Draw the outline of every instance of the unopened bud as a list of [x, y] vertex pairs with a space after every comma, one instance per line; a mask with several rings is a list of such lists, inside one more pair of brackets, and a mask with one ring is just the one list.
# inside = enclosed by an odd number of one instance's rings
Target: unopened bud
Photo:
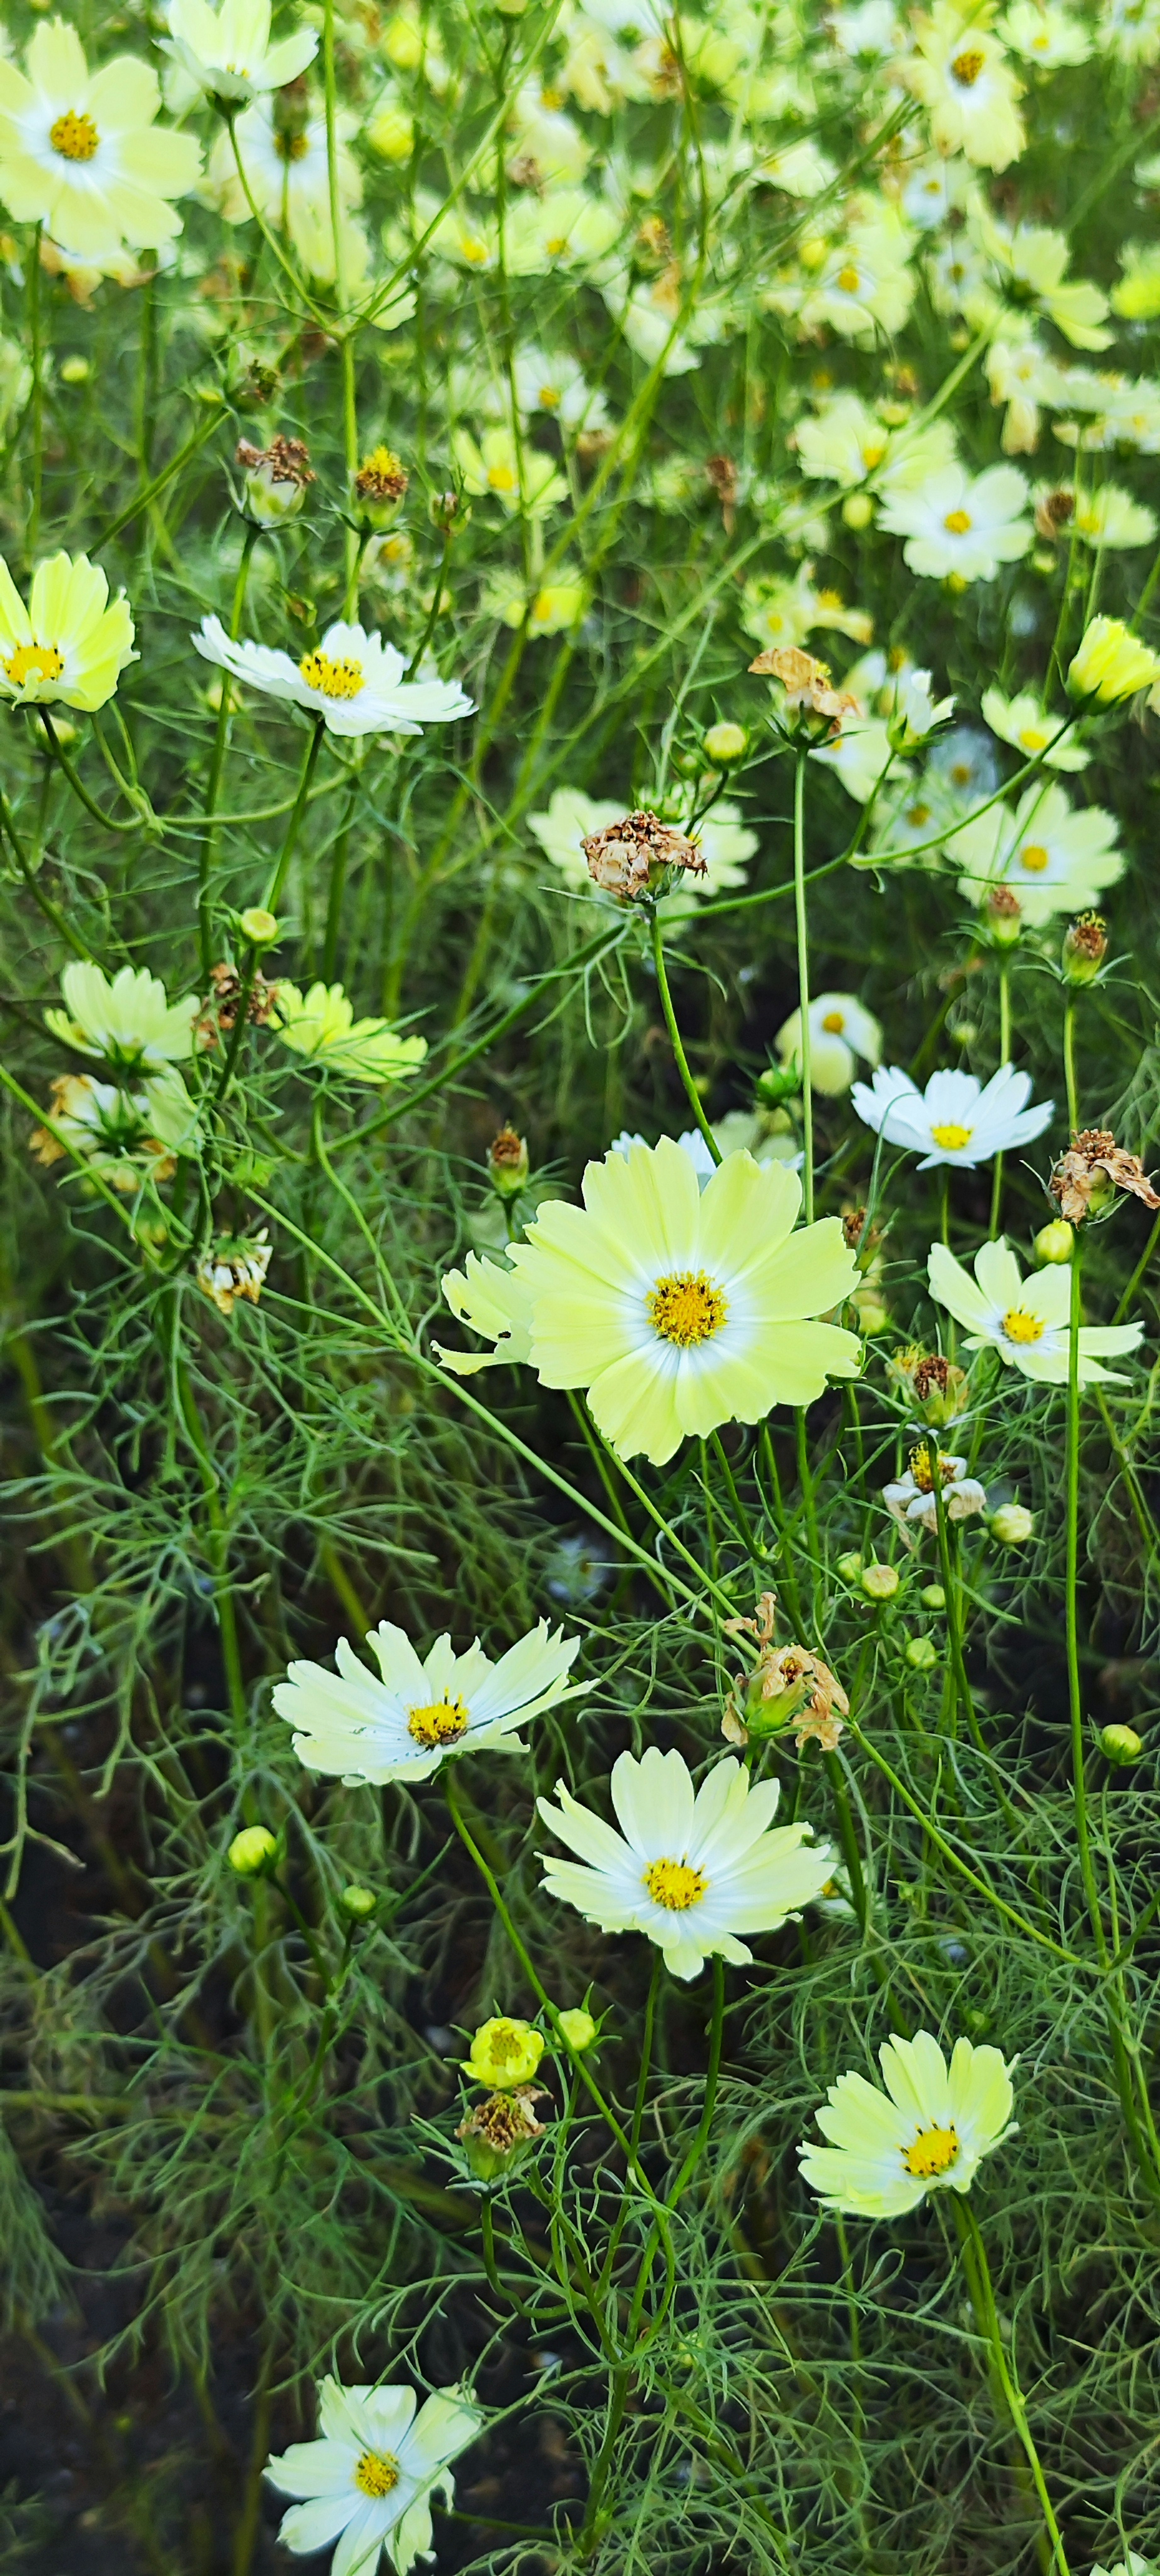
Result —
[[787, 1065], [767, 1066], [757, 1078], [755, 1086], [757, 1101], [764, 1110], [772, 1111], [797, 1094], [801, 1088], [800, 1065], [795, 1055]]
[[432, 525], [446, 536], [459, 532], [466, 527], [472, 515], [470, 502], [460, 493], [451, 488], [431, 495], [429, 506], [429, 513]]
[[1113, 1724], [1102, 1728], [1099, 1739], [1100, 1747], [1107, 1759], [1119, 1766], [1129, 1766], [1138, 1761], [1144, 1752], [1143, 1740], [1133, 1728], [1122, 1724]]
[[1034, 1237], [1034, 1250], [1038, 1262], [1058, 1265], [1070, 1262], [1073, 1256], [1075, 1238], [1073, 1226], [1065, 1220], [1059, 1219], [1046, 1223]]
[[1034, 1528], [1033, 1515], [1027, 1507], [1016, 1503], [1009, 1503], [999, 1507], [991, 1516], [988, 1524], [991, 1536], [1002, 1545], [1012, 1547], [1022, 1546], [1032, 1537]]
[[870, 495], [864, 492], [856, 491], [848, 494], [842, 505], [841, 515], [845, 525], [855, 532], [861, 532], [871, 524], [874, 516], [874, 505]]
[[1108, 946], [1105, 922], [1095, 912], [1087, 912], [1077, 917], [1070, 925], [1065, 935], [1062, 950], [1062, 971], [1067, 981], [1074, 985], [1088, 984], [1096, 979], [1106, 956]]
[[861, 1555], [855, 1551], [847, 1551], [838, 1558], [835, 1569], [842, 1580], [852, 1584], [858, 1582], [862, 1574], [863, 1562]]
[[529, 1172], [529, 1157], [527, 1143], [510, 1124], [504, 1124], [488, 1148], [487, 1169], [491, 1184], [501, 1198], [514, 1198], [525, 1187]]
[[339, 1900], [342, 1910], [354, 1921], [368, 1920], [375, 1910], [378, 1900], [373, 1891], [359, 1884], [350, 1884], [343, 1889]]
[[80, 355], [72, 355], [63, 360], [59, 370], [61, 381], [70, 386], [78, 385], [87, 381], [91, 374], [91, 365], [88, 359]]
[[930, 1637], [916, 1636], [908, 1639], [904, 1648], [905, 1660], [912, 1669], [921, 1672], [931, 1671], [939, 1661], [938, 1650]]
[[895, 1566], [882, 1562], [874, 1561], [862, 1567], [859, 1579], [865, 1597], [875, 1603], [885, 1603], [896, 1595], [900, 1587], [900, 1576]]
[[727, 767], [743, 759], [748, 747], [747, 731], [737, 723], [722, 721], [709, 728], [704, 737], [704, 753], [714, 767]]
[[277, 943], [280, 937], [280, 926], [276, 917], [267, 909], [255, 906], [247, 908], [238, 916], [238, 925], [241, 935], [252, 946], [265, 948]]
[[932, 1612], [942, 1612], [946, 1606], [946, 1596], [944, 1588], [941, 1583], [931, 1583], [922, 1588], [919, 1597], [922, 1606]]
[[278, 1848], [277, 1838], [268, 1828], [255, 1825], [239, 1831], [230, 1844], [227, 1855], [229, 1865], [239, 1877], [256, 1878], [265, 1874], [276, 1860]]
[[1007, 947], [1017, 944], [1023, 925], [1022, 911], [1017, 898], [1010, 888], [1004, 885], [997, 885], [989, 893], [985, 908], [985, 920], [993, 945]]
[[598, 2033], [598, 2026], [592, 2016], [582, 2008], [571, 2008], [560, 2013], [558, 2017], [559, 2030], [570, 2048], [577, 2052], [582, 2052], [591, 2046]]

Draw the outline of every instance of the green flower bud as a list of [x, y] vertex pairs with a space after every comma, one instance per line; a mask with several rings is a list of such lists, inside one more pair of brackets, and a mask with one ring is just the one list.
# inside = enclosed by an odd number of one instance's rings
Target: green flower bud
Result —
[[1097, 978], [1107, 953], [1106, 925], [1096, 913], [1089, 911], [1078, 916], [1069, 926], [1062, 943], [1061, 964], [1064, 977], [1072, 985], [1087, 985]]
[[582, 2008], [571, 2008], [560, 2013], [558, 2018], [560, 2031], [570, 2048], [578, 2052], [586, 2050], [597, 2037], [598, 2025], [589, 2013]]
[[88, 380], [92, 372], [89, 360], [81, 355], [72, 355], [63, 360], [59, 370], [61, 381], [70, 386], [82, 384]]
[[1073, 1227], [1063, 1218], [1047, 1222], [1034, 1237], [1034, 1249], [1038, 1262], [1048, 1264], [1064, 1264], [1072, 1260], [1075, 1240]]
[[1017, 1547], [1025, 1544], [1033, 1536], [1034, 1524], [1033, 1515], [1026, 1507], [1016, 1503], [1009, 1503], [999, 1507], [991, 1516], [988, 1524], [991, 1536], [1003, 1546]]
[[252, 1826], [238, 1831], [229, 1846], [227, 1856], [230, 1867], [242, 1878], [256, 1878], [262, 1876], [272, 1867], [277, 1857], [278, 1845], [276, 1836], [264, 1826]]
[[863, 1568], [862, 1556], [856, 1551], [847, 1551], [838, 1558], [836, 1568], [838, 1574], [846, 1583], [854, 1584], [860, 1579]]
[[350, 1884], [343, 1889], [339, 1901], [342, 1909], [354, 1922], [368, 1919], [375, 1911], [379, 1899], [374, 1892], [359, 1884]]
[[748, 747], [748, 736], [746, 730], [736, 722], [722, 721], [709, 728], [704, 737], [704, 753], [714, 767], [726, 767], [743, 759]]
[[860, 1577], [861, 1588], [867, 1599], [877, 1603], [885, 1603], [896, 1595], [900, 1587], [900, 1575], [894, 1566], [881, 1562], [872, 1562], [862, 1567]]
[[243, 938], [253, 947], [267, 947], [277, 943], [280, 937], [280, 926], [275, 916], [264, 907], [254, 906], [246, 909], [238, 917], [238, 927]]
[[1133, 1728], [1122, 1724], [1113, 1724], [1102, 1729], [1099, 1739], [1100, 1747], [1108, 1760], [1119, 1766], [1129, 1766], [1138, 1761], [1144, 1752], [1143, 1740]]
[[904, 1648], [905, 1660], [912, 1669], [921, 1672], [931, 1671], [939, 1661], [938, 1651], [934, 1643], [929, 1637], [915, 1636], [908, 1639]]
[[504, 1124], [488, 1148], [487, 1167], [490, 1183], [502, 1199], [513, 1198], [525, 1187], [529, 1172], [529, 1157], [527, 1143], [509, 1124]]
[[922, 1588], [919, 1597], [922, 1605], [931, 1612], [940, 1612], [946, 1609], [946, 1593], [941, 1583], [932, 1583]]
[[849, 494], [842, 504], [841, 516], [847, 527], [856, 532], [864, 531], [871, 523], [874, 515], [874, 503], [867, 493], [855, 491]]

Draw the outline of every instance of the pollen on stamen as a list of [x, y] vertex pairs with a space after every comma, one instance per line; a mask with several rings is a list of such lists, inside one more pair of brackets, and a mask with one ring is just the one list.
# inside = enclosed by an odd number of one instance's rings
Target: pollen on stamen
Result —
[[466, 1732], [469, 1722], [469, 1712], [461, 1697], [409, 1708], [407, 1714], [407, 1731], [417, 1743], [426, 1749], [433, 1750], [457, 1740]]
[[933, 2123], [926, 2129], [920, 2131], [910, 2145], [902, 2151], [902, 2160], [907, 2171], [916, 2179], [929, 2180], [938, 2178], [954, 2164], [960, 2152], [960, 2142], [953, 2124], [946, 2127]]
[[374, 2501], [382, 2500], [398, 2486], [401, 2472], [398, 2460], [391, 2454], [366, 2451], [359, 2458], [355, 2472], [355, 2484], [363, 2494]]
[[697, 1346], [720, 1330], [727, 1318], [728, 1304], [724, 1292], [702, 1271], [695, 1274], [687, 1271], [667, 1275], [657, 1281], [646, 1302], [649, 1320], [658, 1336], [683, 1349]]
[[319, 648], [301, 658], [299, 671], [306, 684], [328, 698], [336, 700], [351, 700], [360, 693], [365, 682], [361, 663], [353, 657], [333, 658]]
[[643, 1885], [653, 1901], [668, 1911], [684, 1911], [699, 1903], [705, 1896], [709, 1883], [706, 1874], [686, 1861], [662, 1857], [649, 1863], [643, 1873]]

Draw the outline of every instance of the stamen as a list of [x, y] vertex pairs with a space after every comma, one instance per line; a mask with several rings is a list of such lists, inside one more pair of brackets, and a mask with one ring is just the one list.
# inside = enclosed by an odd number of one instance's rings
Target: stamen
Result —
[[52, 146], [62, 157], [75, 162], [86, 163], [92, 160], [98, 149], [100, 138], [94, 122], [88, 115], [67, 111], [56, 119], [50, 129], [49, 139]]
[[1030, 1345], [1038, 1342], [1045, 1330], [1044, 1322], [1037, 1316], [1021, 1309], [1010, 1309], [1002, 1317], [1002, 1330], [1007, 1339], [1019, 1345]]
[[932, 1140], [944, 1151], [959, 1151], [970, 1142], [974, 1129], [950, 1122], [931, 1126]]
[[965, 509], [957, 508], [945, 515], [944, 526], [948, 532], [958, 535], [967, 533], [971, 529], [972, 521], [970, 515]]
[[1019, 862], [1024, 870], [1033, 874], [1045, 872], [1050, 864], [1050, 854], [1047, 848], [1042, 845], [1033, 843], [1024, 845], [1019, 854]]
[[723, 1291], [702, 1271], [695, 1274], [688, 1271], [667, 1275], [658, 1280], [646, 1301], [649, 1320], [658, 1335], [680, 1348], [692, 1348], [714, 1335], [726, 1321], [729, 1307]]
[[31, 676], [50, 682], [60, 677], [64, 669], [63, 657], [57, 648], [32, 642], [18, 645], [10, 658], [2, 665], [8, 680], [15, 687], [22, 687]]
[[355, 2473], [355, 2483], [363, 2494], [373, 2500], [381, 2500], [393, 2491], [399, 2482], [401, 2472], [398, 2460], [391, 2454], [366, 2451], [359, 2459]]
[[407, 1712], [407, 1729], [413, 1739], [426, 1749], [434, 1749], [458, 1739], [468, 1728], [469, 1712], [461, 1698], [410, 1707]]
[[964, 51], [952, 60], [950, 68], [955, 79], [964, 87], [973, 87], [985, 65], [985, 54], [980, 50], [971, 49]]
[[353, 658], [333, 659], [321, 650], [317, 649], [301, 659], [299, 666], [301, 675], [309, 687], [334, 700], [351, 700], [360, 693], [364, 684], [362, 664]]
[[960, 2151], [960, 2143], [954, 2125], [945, 2128], [933, 2122], [927, 2129], [919, 2131], [911, 2145], [901, 2152], [905, 2168], [914, 2178], [933, 2179], [944, 2174], [957, 2159]]
[[703, 1900], [709, 1884], [706, 1874], [684, 1861], [663, 1857], [650, 1862], [643, 1873], [643, 1884], [653, 1901], [669, 1911], [685, 1911]]

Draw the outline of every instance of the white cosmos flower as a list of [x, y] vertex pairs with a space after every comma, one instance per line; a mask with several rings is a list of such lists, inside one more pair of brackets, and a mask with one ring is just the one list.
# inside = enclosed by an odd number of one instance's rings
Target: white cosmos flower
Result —
[[1027, 552], [1034, 539], [1033, 521], [1024, 515], [1027, 493], [1026, 478], [1011, 465], [995, 465], [973, 479], [963, 466], [953, 465], [932, 474], [918, 490], [895, 490], [883, 506], [880, 523], [885, 530], [905, 536], [904, 559], [909, 569], [921, 576], [938, 579], [953, 575], [963, 582], [994, 579], [1001, 564], [1018, 560]]
[[95, 963], [76, 959], [64, 968], [61, 981], [65, 1008], [50, 1007], [44, 1014], [46, 1025], [55, 1037], [78, 1052], [126, 1069], [157, 1069], [189, 1059], [193, 1045], [193, 1028], [200, 1006], [196, 995], [189, 994], [170, 1004], [163, 983], [144, 968], [122, 967], [110, 981]]
[[[927, 1260], [931, 1296], [970, 1329], [965, 1349], [995, 1348], [1002, 1360], [1035, 1382], [1065, 1384], [1069, 1365], [1070, 1268], [1050, 1264], [1023, 1278], [1015, 1255], [1003, 1237], [983, 1244], [974, 1259], [974, 1280], [942, 1242], [932, 1246]], [[1079, 1328], [1079, 1377], [1081, 1385], [1123, 1376], [1103, 1368], [1102, 1359], [1136, 1351], [1144, 1332], [1142, 1324]]]
[[[811, 1089], [827, 1096], [837, 1096], [850, 1088], [859, 1057], [876, 1067], [881, 1055], [882, 1032], [880, 1024], [855, 996], [846, 993], [828, 992], [812, 997], [808, 1013], [811, 1059]], [[775, 1042], [779, 1058], [787, 1065], [801, 1053], [801, 1010], [793, 1012], [777, 1031]]]
[[1088, 766], [1091, 755], [1075, 739], [1074, 730], [1062, 732], [1064, 717], [1047, 714], [1032, 691], [1022, 691], [1009, 700], [997, 685], [992, 685], [982, 694], [981, 711], [986, 724], [997, 737], [1021, 753], [1024, 759], [1041, 758], [1045, 767], [1063, 772], [1079, 772]]
[[469, 1250], [462, 1271], [452, 1270], [441, 1279], [442, 1293], [457, 1319], [492, 1342], [493, 1348], [484, 1354], [454, 1351], [435, 1341], [433, 1346], [443, 1366], [462, 1378], [492, 1366], [530, 1362], [532, 1301], [528, 1288], [506, 1264]]
[[1011, 2068], [996, 2048], [958, 2039], [948, 2066], [934, 2034], [920, 2030], [913, 2039], [884, 2040], [879, 2050], [885, 2093], [854, 2071], [843, 2074], [829, 2089], [826, 2103], [815, 2115], [829, 2146], [806, 2141], [800, 2149], [803, 2177], [827, 2208], [873, 2218], [899, 2216], [914, 2208], [934, 2188], [968, 2191], [982, 2159], [1013, 2133]]
[[1017, 896], [1024, 919], [1034, 927], [1062, 912], [1074, 912], [1095, 905], [1103, 891], [1122, 876], [1126, 859], [1117, 845], [1116, 817], [1099, 805], [1073, 810], [1064, 788], [1052, 782], [1032, 781], [1014, 812], [999, 803], [966, 824], [948, 851], [959, 869], [960, 892], [971, 902], [981, 904], [996, 884], [1007, 885]]
[[259, 95], [279, 88], [300, 76], [317, 51], [318, 39], [314, 30], [306, 27], [271, 45], [271, 0], [224, 0], [217, 12], [203, 0], [169, 0], [168, 37], [161, 40], [162, 47], [208, 96], [244, 104]]
[[473, 713], [474, 705], [457, 683], [430, 678], [406, 681], [404, 658], [394, 645], [356, 624], [338, 621], [329, 628], [318, 645], [295, 662], [288, 653], [249, 641], [231, 642], [216, 616], [207, 616], [191, 640], [203, 658], [230, 671], [238, 679], [276, 699], [294, 703], [322, 716], [329, 732], [350, 737], [385, 731], [418, 736], [426, 724], [448, 722]]
[[337, 1677], [312, 1661], [295, 1661], [273, 1693], [274, 1709], [295, 1728], [294, 1748], [305, 1767], [354, 1783], [427, 1778], [445, 1758], [486, 1747], [525, 1750], [516, 1730], [528, 1720], [587, 1686], [567, 1687], [567, 1675], [581, 1643], [541, 1621], [493, 1664], [476, 1641], [465, 1654], [455, 1654], [449, 1635], [439, 1636], [422, 1662], [403, 1630], [385, 1621], [367, 1635], [383, 1679], [375, 1678], [343, 1638], [336, 1645]]
[[1038, 68], [1047, 69], [1079, 64], [1088, 59], [1093, 48], [1087, 31], [1077, 18], [1054, 0], [1011, 0], [997, 31], [1010, 51]]
[[889, 1143], [923, 1155], [920, 1171], [946, 1164], [971, 1168], [1042, 1134], [1054, 1114], [1053, 1100], [1026, 1107], [1033, 1077], [1008, 1065], [1001, 1066], [984, 1087], [976, 1077], [962, 1070], [945, 1069], [932, 1074], [923, 1093], [900, 1067], [878, 1067], [872, 1085], [854, 1084], [850, 1098], [859, 1118]]
[[[913, 1450], [905, 1475], [883, 1487], [883, 1502], [905, 1532], [916, 1525], [934, 1533], [938, 1527], [938, 1510], [929, 1450], [924, 1442]], [[985, 1487], [968, 1473], [968, 1460], [958, 1455], [939, 1451], [938, 1466], [945, 1516], [952, 1521], [982, 1513], [988, 1507]]]
[[611, 1796], [621, 1833], [580, 1803], [558, 1782], [559, 1808], [542, 1797], [537, 1802], [542, 1818], [580, 1861], [544, 1860], [544, 1886], [606, 1931], [639, 1930], [660, 1948], [669, 1971], [686, 1982], [697, 1975], [708, 1956], [719, 1954], [732, 1964], [747, 1964], [753, 1955], [738, 1936], [773, 1930], [820, 1894], [833, 1873], [834, 1855], [828, 1846], [802, 1849], [812, 1830], [804, 1821], [770, 1831], [780, 1790], [776, 1781], [752, 1786], [746, 1769], [729, 1757], [715, 1764], [694, 1795], [692, 1778], [680, 1751], [650, 1746], [639, 1760], [627, 1752], [618, 1757], [611, 1775]]
[[448, 2464], [481, 2432], [484, 2415], [456, 2386], [439, 2389], [416, 2411], [416, 2392], [406, 2385], [341, 2384], [329, 2376], [318, 2383], [320, 2439], [293, 2445], [267, 2462], [265, 2475], [278, 2493], [298, 2499], [284, 2516], [277, 2537], [294, 2555], [314, 2555], [336, 2542], [330, 2576], [372, 2576], [382, 2553], [399, 2576], [430, 2554], [432, 2535], [431, 2499], [436, 2496], [449, 2507], [454, 2499]]

